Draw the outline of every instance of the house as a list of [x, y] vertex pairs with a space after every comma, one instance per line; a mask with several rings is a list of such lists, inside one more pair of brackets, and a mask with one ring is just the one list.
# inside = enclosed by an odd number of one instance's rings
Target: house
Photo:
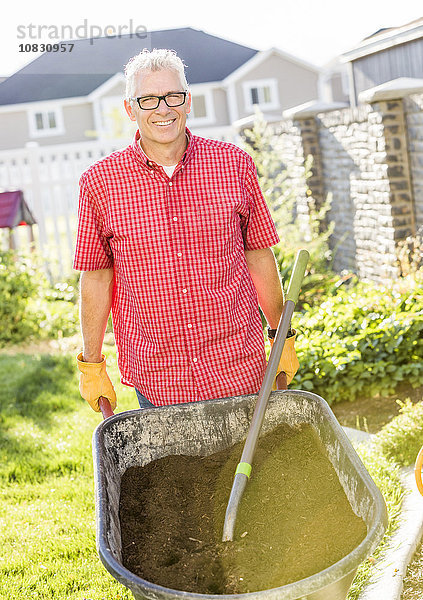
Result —
[[341, 62], [339, 57], [336, 57], [321, 67], [321, 73], [319, 81], [319, 85], [320, 99], [325, 102], [330, 103], [342, 103], [349, 104], [349, 99], [348, 76], [347, 66]]
[[123, 70], [127, 61], [145, 47], [174, 49], [184, 61], [193, 99], [188, 125], [197, 134], [222, 139], [234, 139], [234, 123], [253, 114], [258, 106], [268, 120], [280, 120], [283, 110], [318, 97], [319, 68], [277, 49], [261, 51], [223, 39], [190, 27], [145, 33], [142, 39], [132, 34], [120, 36], [75, 40], [62, 45], [67, 47], [63, 52], [46, 52], [17, 72], [0, 83], [0, 127], [2, 132], [0, 150], [22, 148], [29, 142], [36, 142], [41, 146], [93, 140], [120, 139], [128, 140], [132, 135], [133, 125], [124, 112], [123, 101], [125, 86]]
[[355, 47], [341, 56], [341, 61], [347, 65], [349, 77], [350, 100], [351, 106], [356, 106], [359, 100], [359, 94], [365, 90], [376, 87], [389, 81], [404, 77], [422, 79], [423, 75], [423, 17], [401, 26], [381, 29], [368, 37]]

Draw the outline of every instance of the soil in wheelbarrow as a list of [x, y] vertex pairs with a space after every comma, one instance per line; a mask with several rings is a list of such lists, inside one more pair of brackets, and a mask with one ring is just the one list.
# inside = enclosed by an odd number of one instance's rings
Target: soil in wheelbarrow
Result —
[[314, 429], [308, 424], [292, 428], [283, 424], [261, 438], [254, 459], [253, 471], [238, 510], [233, 543], [221, 541], [226, 508], [236, 467], [241, 455], [243, 443], [207, 457], [167, 456], [142, 467], [132, 467], [124, 473], [121, 484], [120, 511], [123, 563], [132, 572], [150, 582], [173, 589], [206, 594], [237, 594], [269, 589], [302, 579], [323, 570], [351, 552], [366, 536], [366, 525], [353, 512], [333, 467]]

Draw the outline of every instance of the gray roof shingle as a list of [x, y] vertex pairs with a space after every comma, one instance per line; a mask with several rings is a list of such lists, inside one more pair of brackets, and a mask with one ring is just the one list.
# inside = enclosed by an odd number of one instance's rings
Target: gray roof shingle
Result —
[[166, 48], [175, 50], [187, 66], [186, 71], [189, 84], [217, 81], [222, 80], [256, 54], [256, 50], [189, 27], [185, 28], [148, 32], [145, 38], [141, 39], [134, 34], [114, 38], [110, 37], [74, 40], [73, 52], [46, 52], [8, 78], [0, 84], [0, 105], [5, 105], [74, 97], [86, 96], [118, 72], [123, 72], [124, 66], [130, 58], [145, 48]]

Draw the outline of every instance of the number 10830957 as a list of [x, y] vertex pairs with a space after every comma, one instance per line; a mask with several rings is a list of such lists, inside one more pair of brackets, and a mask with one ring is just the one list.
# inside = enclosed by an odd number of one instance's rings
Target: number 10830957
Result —
[[66, 43], [62, 42], [60, 43], [35, 43], [19, 44], [19, 52], [55, 52], [72, 52], [74, 47], [74, 43]]

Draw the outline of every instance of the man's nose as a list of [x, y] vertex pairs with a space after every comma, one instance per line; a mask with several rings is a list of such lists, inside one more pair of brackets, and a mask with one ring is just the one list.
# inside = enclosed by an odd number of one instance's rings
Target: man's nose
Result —
[[160, 99], [158, 107], [157, 106], [156, 112], [160, 112], [162, 114], [166, 114], [169, 110], [169, 108], [166, 103], [163, 97], [162, 99]]

